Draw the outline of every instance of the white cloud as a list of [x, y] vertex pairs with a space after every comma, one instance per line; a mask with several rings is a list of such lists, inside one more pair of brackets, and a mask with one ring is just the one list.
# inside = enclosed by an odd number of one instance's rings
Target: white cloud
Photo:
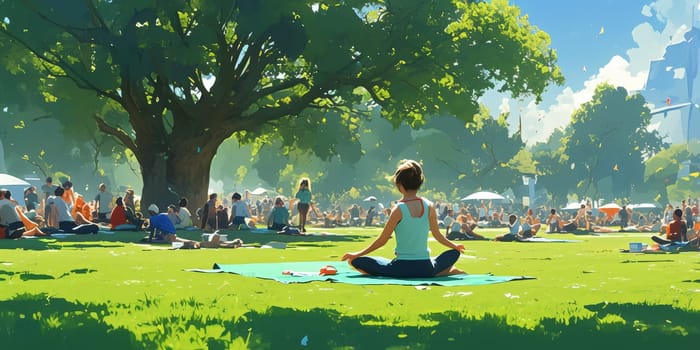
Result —
[[[613, 56], [610, 61], [588, 80], [584, 84], [582, 89], [575, 91], [570, 87], [566, 87], [556, 98], [556, 102], [544, 110], [532, 101], [518, 108], [522, 117], [523, 138], [530, 144], [537, 142], [544, 142], [555, 129], [564, 129], [570, 121], [571, 114], [582, 104], [591, 100], [597, 86], [602, 83], [608, 83], [615, 86], [621, 86], [630, 91], [640, 90], [644, 85], [647, 75], [646, 71], [635, 74], [631, 73], [629, 62], [620, 56]], [[518, 120], [511, 117], [511, 125]]]
[[[662, 58], [668, 45], [682, 41], [688, 29], [692, 11], [698, 9], [695, 18], [700, 26], [700, 6], [696, 0], [658, 0], [641, 8], [642, 14], [652, 20], [657, 20], [665, 25], [658, 31], [648, 22], [641, 23], [632, 30], [631, 35], [637, 46], [627, 50], [628, 60], [618, 55], [612, 58], [583, 84], [579, 90], [567, 85], [556, 98], [556, 102], [546, 107], [538, 106], [533, 101], [510, 101], [510, 110], [518, 110], [519, 114], [510, 116], [511, 131], [517, 130], [519, 122], [518, 115], [522, 118], [523, 137], [529, 144], [545, 141], [555, 129], [567, 127], [571, 114], [583, 103], [590, 101], [596, 86], [603, 82], [623, 87], [630, 91], [641, 90], [644, 86], [648, 73], [650, 61]], [[674, 127], [670, 127], [660, 120], [654, 120], [654, 127], [662, 132], [670, 134]], [[501, 100], [501, 110], [505, 100]]]

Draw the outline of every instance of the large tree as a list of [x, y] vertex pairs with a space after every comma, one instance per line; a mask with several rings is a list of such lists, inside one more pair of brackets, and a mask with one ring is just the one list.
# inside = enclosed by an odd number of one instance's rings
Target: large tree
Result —
[[494, 190], [500, 192], [513, 187], [520, 181], [522, 164], [515, 158], [525, 147], [519, 132], [510, 136], [506, 121], [507, 115], [501, 115], [496, 119], [490, 115], [488, 109], [484, 108], [474, 118], [472, 122], [466, 124], [454, 118], [441, 116], [429, 119], [424, 129], [414, 133], [414, 140], [409, 152], [415, 152], [425, 164], [426, 168], [431, 169], [436, 182], [450, 186], [443, 189], [454, 196], [462, 196], [478, 190]]
[[539, 97], [546, 85], [562, 80], [547, 34], [532, 25], [504, 0], [488, 2], [431, 0], [369, 1], [279, 1], [245, 0], [238, 1], [176, 0], [160, 1], [112, 0], [0, 0], [0, 11], [5, 17], [0, 24], [0, 31], [35, 55], [36, 68], [42, 71], [41, 89], [53, 99], [69, 99], [67, 84], [91, 91], [103, 104], [124, 112], [122, 117], [102, 114], [106, 109], [88, 110], [71, 117], [95, 120], [100, 130], [114, 137], [133, 152], [141, 166], [144, 201], [166, 204], [177, 194], [189, 196], [195, 203], [203, 202], [209, 180], [210, 164], [221, 142], [233, 134], [243, 141], [265, 141], [278, 136], [287, 147], [307, 147], [325, 158], [337, 152], [332, 137], [327, 144], [315, 141], [320, 133], [339, 130], [328, 126], [328, 118], [337, 118], [352, 142], [354, 121], [364, 113], [354, 107], [361, 104], [380, 105], [382, 116], [396, 124], [403, 122], [419, 127], [424, 116], [441, 112], [469, 121], [478, 110], [477, 98], [490, 89], [510, 92], [514, 97], [529, 94]]
[[570, 164], [573, 176], [569, 181], [578, 181], [577, 188], [579, 196], [600, 197], [598, 183], [603, 180], [610, 181], [612, 194], [605, 199], [628, 197], [634, 186], [641, 185], [644, 181], [644, 160], [661, 150], [663, 144], [657, 131], [649, 131], [648, 127], [651, 119], [650, 111], [645, 105], [645, 99], [639, 94], [630, 94], [623, 88], [601, 83], [596, 89], [592, 100], [582, 105], [573, 113], [571, 124], [567, 127], [563, 141], [564, 148], [562, 162]]

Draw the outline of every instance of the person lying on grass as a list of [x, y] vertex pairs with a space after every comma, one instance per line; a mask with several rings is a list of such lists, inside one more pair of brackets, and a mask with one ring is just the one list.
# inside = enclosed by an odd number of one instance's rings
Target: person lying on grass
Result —
[[[398, 167], [393, 177], [394, 182], [403, 197], [392, 209], [387, 222], [379, 237], [366, 248], [357, 252], [343, 254], [342, 261], [348, 261], [351, 266], [364, 274], [379, 276], [412, 278], [410, 277], [428, 277], [459, 274], [466, 273], [454, 266], [465, 247], [460, 244], [455, 244], [447, 239], [440, 231], [438, 224], [436, 211], [433, 203], [416, 195], [424, 180], [422, 169], [420, 164], [412, 160], [405, 160]], [[379, 257], [370, 257], [366, 255], [385, 245], [391, 236], [395, 232], [396, 239], [395, 258], [391, 260]], [[437, 241], [450, 249], [433, 259], [429, 255], [427, 235], [428, 230]]]

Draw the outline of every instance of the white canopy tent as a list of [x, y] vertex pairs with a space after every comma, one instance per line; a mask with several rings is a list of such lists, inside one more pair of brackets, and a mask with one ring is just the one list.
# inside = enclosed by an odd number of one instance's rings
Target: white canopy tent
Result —
[[0, 174], [0, 189], [8, 189], [11, 193], [11, 197], [19, 203], [20, 205], [24, 205], [24, 192], [27, 187], [32, 186], [28, 182], [14, 176], [7, 174]]

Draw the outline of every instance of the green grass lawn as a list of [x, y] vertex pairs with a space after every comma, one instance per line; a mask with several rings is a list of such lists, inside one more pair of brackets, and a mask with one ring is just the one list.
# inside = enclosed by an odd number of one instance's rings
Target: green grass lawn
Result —
[[[496, 349], [515, 346], [529, 348], [606, 348], [626, 346], [649, 348], [700, 344], [700, 251], [675, 254], [638, 254], [621, 252], [631, 241], [650, 243], [649, 234], [624, 233], [596, 236], [546, 235], [555, 238], [578, 239], [577, 243], [512, 243], [488, 241], [465, 242], [467, 250], [456, 266], [471, 273], [532, 276], [536, 279], [481, 286], [457, 287], [363, 286], [324, 282], [286, 285], [278, 282], [226, 274], [207, 274], [182, 271], [189, 268], [211, 268], [214, 263], [234, 263], [338, 260], [342, 253], [361, 249], [378, 234], [379, 229], [347, 228], [331, 230], [335, 235], [301, 237], [229, 232], [229, 238], [241, 237], [251, 248], [231, 249], [172, 250], [138, 243], [143, 234], [130, 232], [52, 239], [0, 240], [0, 344], [2, 349], [36, 348], [69, 349], [221, 349], [238, 348], [275, 349], [312, 348], [316, 349], [465, 348], [481, 345]], [[287, 249], [259, 249], [259, 245], [272, 241], [288, 242]], [[395, 243], [391, 242], [375, 254], [390, 257]], [[199, 232], [181, 232], [181, 236], [198, 239]], [[495, 237], [499, 230], [481, 230], [486, 236]], [[431, 243], [434, 254], [443, 248], [436, 243]]]

